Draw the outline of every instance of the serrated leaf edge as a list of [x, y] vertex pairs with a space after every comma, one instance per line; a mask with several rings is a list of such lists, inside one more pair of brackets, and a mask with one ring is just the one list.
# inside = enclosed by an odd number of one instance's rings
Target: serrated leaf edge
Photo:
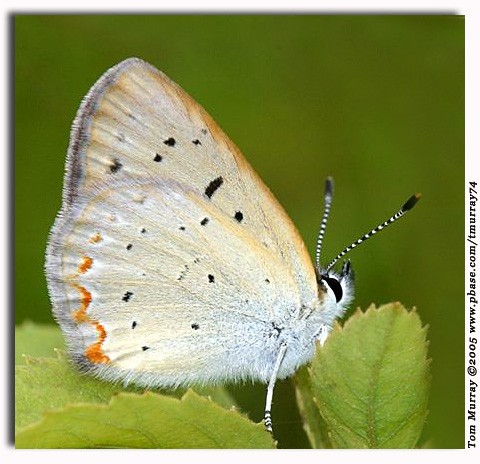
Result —
[[[363, 317], [371, 318], [377, 316], [379, 312], [390, 308], [394, 311], [406, 314], [407, 317], [414, 318], [418, 323], [420, 332], [423, 336], [423, 344], [422, 342], [426, 371], [426, 375], [425, 379], [428, 383], [427, 399], [431, 386], [431, 371], [430, 367], [432, 360], [428, 355], [429, 340], [427, 340], [427, 333], [429, 328], [429, 324], [423, 324], [415, 306], [409, 309], [405, 307], [401, 302], [394, 302], [383, 304], [377, 307], [374, 303], [370, 304], [364, 312], [359, 306], [352, 315], [342, 325], [339, 321], [335, 321], [333, 328], [323, 346], [317, 345], [317, 349], [321, 350], [325, 348], [331, 338], [340, 335], [355, 321]], [[402, 429], [407, 423], [410, 420], [422, 412], [422, 407], [418, 407], [399, 427], [396, 433]], [[316, 397], [312, 395], [312, 400], [317, 406], [321, 417], [325, 420], [321, 405]], [[369, 441], [368, 437], [363, 437], [342, 421], [342, 425], [349, 429], [351, 432], [365, 440]], [[332, 433], [328, 429], [328, 435], [332, 444], [335, 443]], [[312, 372], [311, 365], [307, 367], [308, 374], [311, 378]], [[428, 405], [424, 408], [425, 420], [428, 414]]]
[[[129, 397], [133, 397], [146, 398], [150, 396], [159, 397], [167, 401], [188, 404], [189, 401], [194, 401], [202, 403], [209, 403], [222, 414], [232, 414], [244, 421], [252, 424], [255, 428], [259, 428], [267, 433], [262, 422], [256, 423], [252, 421], [243, 413], [237, 410], [224, 408], [214, 401], [209, 397], [199, 395], [190, 388], [180, 399], [175, 397], [161, 394], [147, 390], [141, 393], [125, 392], [114, 393], [108, 403], [100, 403], [86, 402], [70, 403], [60, 408], [54, 408], [44, 411], [43, 415], [39, 420], [18, 429], [15, 436], [40, 426], [49, 418], [55, 415], [64, 413], [74, 409], [91, 408], [108, 409], [120, 401]], [[277, 441], [272, 439], [272, 448], [277, 447]], [[26, 366], [17, 366], [21, 368]]]

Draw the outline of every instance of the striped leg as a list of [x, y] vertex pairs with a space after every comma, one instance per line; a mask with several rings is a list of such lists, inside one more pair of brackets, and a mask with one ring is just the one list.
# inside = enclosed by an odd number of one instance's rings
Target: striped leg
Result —
[[287, 346], [286, 343], [282, 343], [274, 366], [267, 390], [266, 402], [265, 411], [264, 421], [266, 430], [272, 433], [271, 407], [273, 395], [273, 391], [276, 380], [280, 366], [285, 354]]

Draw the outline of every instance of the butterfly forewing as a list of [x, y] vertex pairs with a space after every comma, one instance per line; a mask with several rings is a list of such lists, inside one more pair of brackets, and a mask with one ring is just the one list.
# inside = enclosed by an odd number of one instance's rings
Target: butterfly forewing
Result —
[[82, 103], [73, 128], [68, 157], [63, 208], [53, 229], [47, 255], [47, 273], [55, 314], [67, 335], [69, 350], [82, 366], [106, 377], [137, 381], [144, 384], [173, 385], [192, 381], [243, 377], [256, 362], [255, 371], [268, 373], [260, 356], [251, 355], [269, 349], [268, 335], [273, 321], [299, 309], [302, 305], [315, 306], [318, 298], [315, 274], [302, 240], [289, 218], [237, 149], [199, 105], [157, 69], [138, 59], [129, 59], [111, 69], [95, 85]]

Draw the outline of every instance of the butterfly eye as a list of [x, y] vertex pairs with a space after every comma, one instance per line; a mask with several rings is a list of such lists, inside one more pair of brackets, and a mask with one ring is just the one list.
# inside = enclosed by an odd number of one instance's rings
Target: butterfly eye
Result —
[[335, 296], [337, 304], [340, 300], [341, 300], [343, 295], [343, 291], [342, 287], [340, 283], [336, 278], [327, 276], [328, 275], [322, 275], [322, 279], [325, 283], [333, 292]]

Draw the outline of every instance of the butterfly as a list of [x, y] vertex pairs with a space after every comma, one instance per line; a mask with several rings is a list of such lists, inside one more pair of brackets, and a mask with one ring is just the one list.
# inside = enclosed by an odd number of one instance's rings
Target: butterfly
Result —
[[325, 208], [318, 241], [316, 266], [312, 264], [306, 246], [288, 215], [239, 151], [204, 109], [164, 74], [141, 59], [131, 58], [116, 65], [102, 76], [83, 99], [72, 127], [65, 172], [62, 207], [51, 231], [46, 254], [46, 274], [54, 316], [62, 328], [70, 358], [80, 370], [103, 379], [152, 387], [175, 387], [197, 383], [213, 383], [251, 379], [268, 383], [265, 413], [266, 430], [272, 431], [271, 406], [275, 381], [289, 376], [313, 357], [317, 341], [323, 343], [336, 318], [341, 317], [353, 296], [353, 273], [350, 261], [345, 261], [337, 274], [332, 267], [345, 253], [408, 211], [419, 198], [412, 196], [398, 213], [345, 249], [327, 267], [320, 266], [320, 252], [331, 203], [333, 183], [329, 177], [325, 185]]

